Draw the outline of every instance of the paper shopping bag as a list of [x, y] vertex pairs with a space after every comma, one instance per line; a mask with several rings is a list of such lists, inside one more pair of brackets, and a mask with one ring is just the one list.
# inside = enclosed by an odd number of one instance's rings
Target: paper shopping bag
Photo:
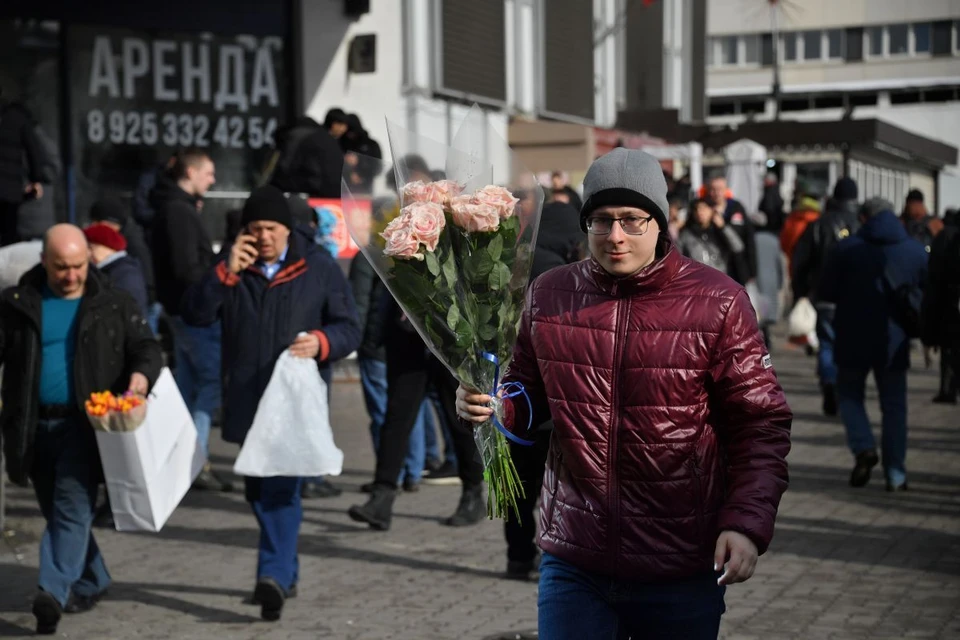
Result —
[[117, 531], [141, 530], [159, 532], [190, 487], [205, 463], [205, 456], [191, 416], [180, 394], [170, 370], [164, 368], [148, 399], [145, 420], [136, 430], [129, 432], [111, 432], [97, 431], [96, 436]]

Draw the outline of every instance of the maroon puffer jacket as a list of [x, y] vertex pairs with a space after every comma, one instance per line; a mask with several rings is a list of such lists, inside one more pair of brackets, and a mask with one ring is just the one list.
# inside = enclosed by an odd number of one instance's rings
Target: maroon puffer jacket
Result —
[[[554, 427], [542, 495], [540, 548], [588, 571], [631, 580], [656, 580], [684, 577], [712, 570], [716, 539], [722, 530], [738, 531], [749, 537], [763, 554], [771, 541], [778, 503], [788, 483], [787, 464], [792, 416], [772, 367], [747, 292], [724, 274], [686, 258], [671, 247], [664, 258], [633, 276], [616, 280], [591, 259], [549, 272], [532, 284], [508, 380], [524, 384], [534, 407], [533, 425], [553, 417]], [[528, 423], [528, 404], [520, 397], [505, 404], [505, 423], [520, 434]]]

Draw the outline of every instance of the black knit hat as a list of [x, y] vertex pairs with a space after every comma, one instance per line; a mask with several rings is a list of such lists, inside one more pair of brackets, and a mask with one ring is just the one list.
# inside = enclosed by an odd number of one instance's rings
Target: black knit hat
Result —
[[836, 200], [858, 200], [858, 185], [851, 177], [843, 177], [838, 180], [834, 188], [833, 197]]
[[92, 206], [90, 210], [90, 219], [94, 222], [111, 222], [119, 225], [124, 226], [129, 217], [129, 212], [119, 199], [109, 197], [97, 201]]
[[241, 218], [241, 226], [246, 227], [255, 221], [269, 221], [276, 222], [292, 229], [294, 225], [293, 216], [286, 198], [279, 189], [271, 185], [266, 185], [253, 190], [244, 205]]

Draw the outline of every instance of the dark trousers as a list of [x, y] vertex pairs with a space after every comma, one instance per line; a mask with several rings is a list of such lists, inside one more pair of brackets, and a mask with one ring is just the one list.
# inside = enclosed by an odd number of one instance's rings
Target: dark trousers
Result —
[[381, 429], [375, 476], [375, 483], [395, 488], [409, 448], [409, 440], [429, 385], [433, 383], [439, 395], [441, 407], [449, 425], [458, 463], [458, 473], [465, 489], [482, 485], [482, 466], [471, 431], [460, 423], [456, 415], [455, 396], [458, 383], [449, 371], [427, 351], [419, 337], [415, 334], [398, 331], [388, 336], [386, 343], [387, 371], [387, 407], [385, 420]]
[[302, 519], [302, 508], [300, 487], [302, 480], [297, 477], [245, 477], [245, 497], [250, 504], [260, 526], [260, 536], [258, 548], [257, 579], [272, 578], [279, 586], [287, 591], [297, 583], [299, 578], [298, 543], [299, 532]]
[[19, 201], [15, 203], [0, 201], [0, 246], [7, 246], [16, 243], [20, 241], [18, 230], [18, 214], [20, 205]]
[[717, 584], [718, 574], [708, 574], [684, 580], [648, 583], [618, 580], [586, 572], [550, 554], [544, 554], [540, 569], [538, 608], [539, 637], [551, 640], [579, 640], [587, 638], [594, 640], [714, 640], [718, 637], [721, 615], [725, 612], [724, 597], [725, 588]]
[[39, 588], [51, 594], [64, 607], [72, 591], [77, 596], [94, 596], [106, 590], [111, 579], [91, 530], [99, 484], [100, 468], [96, 442], [91, 428], [85, 419], [76, 418], [38, 421], [31, 479], [46, 525], [40, 544]]
[[956, 398], [958, 393], [957, 376], [957, 372], [955, 369], [955, 362], [957, 358], [956, 348], [948, 346], [941, 347], [940, 360], [940, 382], [939, 395], [948, 398]]
[[534, 435], [534, 446], [524, 446], [512, 443], [510, 447], [512, 459], [520, 479], [524, 494], [522, 498], [517, 498], [518, 517], [512, 513], [504, 522], [504, 532], [507, 544], [508, 561], [529, 562], [534, 560], [537, 554], [536, 535], [538, 516], [537, 504], [540, 494], [549, 447], [551, 430], [539, 430]]

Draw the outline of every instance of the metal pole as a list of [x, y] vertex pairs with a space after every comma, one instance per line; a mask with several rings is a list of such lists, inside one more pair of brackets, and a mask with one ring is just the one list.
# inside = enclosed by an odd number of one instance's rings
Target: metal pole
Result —
[[769, 0], [771, 11], [772, 41], [773, 57], [773, 95], [775, 106], [774, 120], [778, 121], [780, 117], [780, 111], [781, 107], [780, 100], [781, 95], [780, 72], [779, 39], [778, 10], [778, 0]]

